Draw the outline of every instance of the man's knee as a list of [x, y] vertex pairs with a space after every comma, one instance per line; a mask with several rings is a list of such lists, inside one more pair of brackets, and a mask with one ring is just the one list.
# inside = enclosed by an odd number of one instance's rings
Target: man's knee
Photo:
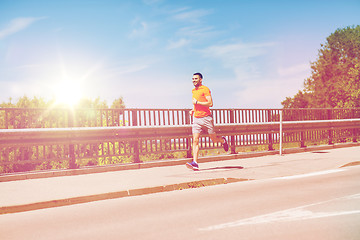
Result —
[[196, 133], [193, 137], [193, 143], [194, 145], [198, 145], [199, 144], [199, 140], [200, 136], [197, 134]]

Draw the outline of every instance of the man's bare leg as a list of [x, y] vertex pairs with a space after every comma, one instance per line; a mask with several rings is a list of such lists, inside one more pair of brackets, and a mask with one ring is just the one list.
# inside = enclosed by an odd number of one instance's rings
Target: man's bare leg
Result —
[[200, 133], [193, 133], [193, 161], [197, 163], [198, 161], [199, 147], [199, 143]]
[[211, 139], [214, 143], [222, 143], [222, 145], [225, 141], [222, 137], [217, 135], [218, 134], [211, 134], [209, 135]]
[[228, 144], [225, 138], [217, 135], [218, 134], [211, 134], [209, 135], [211, 139], [214, 143], [221, 143], [225, 151], [227, 152], [229, 148]]

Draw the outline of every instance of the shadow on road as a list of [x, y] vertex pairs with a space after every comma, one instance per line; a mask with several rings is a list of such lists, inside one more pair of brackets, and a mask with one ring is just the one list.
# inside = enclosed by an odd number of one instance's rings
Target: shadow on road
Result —
[[244, 167], [240, 166], [226, 166], [222, 167], [218, 167], [212, 168], [200, 169], [200, 171], [204, 171], [215, 170], [225, 170], [240, 169], [244, 169]]

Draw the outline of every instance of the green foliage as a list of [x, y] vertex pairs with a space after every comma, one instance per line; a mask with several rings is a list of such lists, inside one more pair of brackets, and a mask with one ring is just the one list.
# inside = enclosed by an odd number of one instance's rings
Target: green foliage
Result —
[[119, 98], [114, 100], [111, 106], [111, 108], [116, 109], [121, 109], [125, 108], [125, 105], [122, 97]]
[[99, 97], [93, 100], [84, 98], [80, 100], [78, 104], [74, 107], [79, 108], [84, 108], [99, 109], [103, 109], [108, 108], [106, 101], [102, 101]]
[[316, 62], [311, 63], [312, 75], [304, 81], [304, 90], [299, 92], [292, 98], [287, 98], [281, 104], [286, 108], [317, 108], [321, 107], [328, 108], [345, 108], [360, 107], [360, 25], [357, 26], [338, 29], [328, 37], [326, 42], [319, 51], [318, 58]]
[[[16, 103], [13, 103], [13, 98], [9, 98], [8, 102], [4, 102], [0, 104], [0, 108], [67, 108], [69, 106], [56, 103], [55, 99], [47, 100], [43, 98], [34, 96], [32, 99], [25, 95], [19, 98]], [[107, 109], [109, 108], [105, 100], [102, 100], [98, 97], [94, 99], [82, 98], [79, 103], [74, 106], [75, 109], [85, 108], [98, 109]], [[121, 109], [125, 108], [125, 104], [122, 97], [114, 100], [110, 108], [121, 108]]]
[[4, 102], [0, 104], [0, 108], [46, 108], [50, 106], [53, 101], [47, 101], [42, 98], [35, 97], [32, 99], [31, 99], [26, 96], [22, 96], [24, 97], [19, 98], [17, 102], [15, 103], [11, 102], [14, 100], [11, 98], [10, 97], [8, 102]]
[[[45, 99], [36, 97], [30, 98], [24, 95], [15, 102], [10, 98], [8, 102], [3, 102], [0, 106], [0, 128], [16, 129], [21, 128], [53, 128], [75, 126], [81, 127], [98, 126], [107, 126], [114, 125], [118, 118], [121, 110], [114, 110], [108, 109], [107, 103], [99, 98], [93, 100], [89, 99], [82, 99], [75, 108], [71, 108], [57, 104], [55, 100], [46, 101]], [[11, 164], [1, 164], [0, 173], [5, 173], [52, 169], [61, 169], [69, 167], [69, 145], [65, 144], [55, 145], [48, 145], [47, 144], [28, 147], [23, 147], [13, 146], [0, 149], [0, 163], [6, 162]], [[96, 144], [77, 147], [75, 151], [78, 166], [110, 164], [130, 162], [131, 156], [127, 156], [122, 152], [120, 152], [122, 148], [118, 146], [116, 148], [110, 143], [96, 143]], [[112, 106], [118, 108], [126, 108], [122, 98], [114, 100]], [[100, 146], [104, 153], [94, 153]], [[80, 149], [80, 147], [86, 148], [88, 149]], [[44, 160], [44, 162], [38, 161], [39, 160]]]
[[299, 91], [293, 98], [287, 97], [286, 100], [283, 101], [282, 104], [284, 107], [285, 108], [305, 108], [309, 105], [310, 99], [310, 97], [308, 93], [301, 91]]

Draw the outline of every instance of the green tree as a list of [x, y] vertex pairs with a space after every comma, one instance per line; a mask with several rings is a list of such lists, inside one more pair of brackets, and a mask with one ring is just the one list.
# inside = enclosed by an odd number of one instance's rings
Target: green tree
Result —
[[114, 100], [111, 106], [111, 108], [114, 108], [121, 109], [125, 108], [125, 105], [122, 97], [119, 98]]
[[80, 100], [80, 101], [76, 106], [76, 108], [81, 108], [102, 109], [107, 109], [108, 107], [108, 106], [105, 100], [101, 100], [98, 96], [96, 99], [92, 100], [93, 99], [88, 99], [84, 98]]
[[12, 103], [13, 98], [9, 98], [9, 100], [8, 102], [4, 102], [0, 104], [0, 107], [5, 108], [45, 108], [50, 106], [51, 102], [52, 101], [48, 102], [42, 98], [35, 97], [31, 99], [25, 95], [22, 97], [20, 97], [16, 103]]
[[309, 104], [309, 94], [305, 92], [301, 91], [299, 91], [293, 98], [287, 97], [282, 103], [283, 107], [286, 108], [307, 108]]
[[281, 103], [286, 108], [309, 107], [320, 107], [341, 108], [360, 107], [360, 24], [355, 27], [347, 27], [342, 29], [338, 29], [328, 37], [326, 42], [319, 51], [318, 58], [315, 62], [311, 63], [312, 75], [304, 81], [304, 90], [299, 92], [292, 98], [288, 98]]
[[[65, 105], [57, 104], [55, 100], [46, 101], [42, 98], [35, 97], [31, 98], [24, 96], [14, 102], [11, 97], [8, 102], [4, 102], [0, 104], [0, 108], [9, 108], [4, 111], [0, 111], [0, 128], [36, 128], [59, 127], [66, 127], [68, 123], [69, 113], [76, 117], [76, 121], [80, 127], [94, 126], [101, 118], [105, 119], [112, 110], [109, 111], [107, 103], [99, 98], [93, 99], [82, 99], [76, 107], [76, 109], [67, 109]], [[66, 168], [69, 163], [63, 159], [68, 158], [70, 149], [74, 149], [81, 164], [96, 164], [101, 158], [94, 152], [105, 148], [107, 152], [112, 151], [119, 156], [107, 156], [107, 163], [112, 163], [127, 162], [132, 158], [119, 151], [123, 148], [115, 148], [112, 142], [105, 142], [103, 143], [82, 144], [72, 145], [68, 148], [66, 144], [48, 145], [20, 146], [11, 146], [0, 150], [0, 161], [14, 162], [14, 164], [0, 165], [0, 173], [6, 173], [22, 171], [62, 168]], [[112, 108], [126, 108], [122, 98], [114, 100]], [[31, 161], [40, 160], [37, 158], [50, 159], [55, 159], [53, 160], [41, 163], [32, 163], [27, 161]], [[129, 143], [121, 143], [125, 146], [129, 147]], [[19, 161], [25, 161], [21, 163], [16, 163]]]

